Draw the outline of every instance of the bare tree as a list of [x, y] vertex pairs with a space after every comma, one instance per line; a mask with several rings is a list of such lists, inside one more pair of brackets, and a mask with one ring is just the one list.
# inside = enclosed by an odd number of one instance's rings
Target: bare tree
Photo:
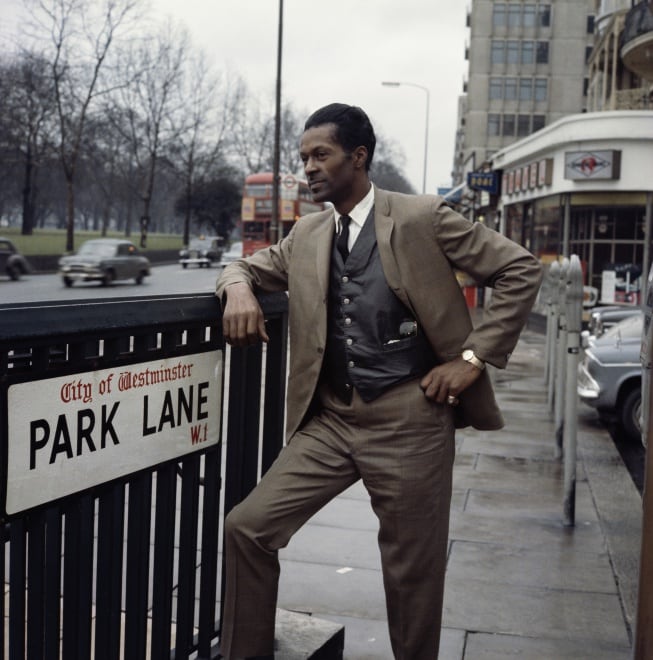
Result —
[[74, 249], [74, 230], [75, 212], [74, 187], [81, 147], [89, 111], [96, 98], [108, 90], [101, 77], [109, 54], [120, 33], [130, 27], [130, 18], [136, 18], [135, 11], [143, 0], [32, 0], [34, 23], [30, 26], [33, 31], [32, 36], [41, 40], [45, 34], [49, 36], [49, 45], [45, 53], [50, 63], [58, 122], [58, 151], [65, 178], [67, 194], [66, 223], [67, 233], [66, 248], [69, 252]]
[[3, 160], [14, 172], [12, 179], [19, 180], [16, 172], [22, 171], [21, 193], [22, 205], [22, 222], [21, 233], [25, 235], [31, 234], [35, 225], [36, 198], [38, 194], [37, 177], [38, 170], [51, 153], [48, 129], [52, 129], [53, 109], [53, 90], [48, 69], [48, 63], [35, 53], [26, 52], [0, 67], [0, 112], [3, 119], [3, 129], [2, 142], [5, 147]]
[[141, 246], [146, 248], [147, 234], [150, 225], [150, 212], [157, 168], [157, 162], [166, 145], [178, 137], [175, 132], [177, 128], [172, 120], [185, 106], [185, 101], [179, 91], [183, 76], [188, 47], [188, 37], [186, 31], [179, 28], [175, 29], [169, 21], [160, 31], [156, 37], [142, 40], [133, 48], [124, 52], [122, 60], [123, 78], [131, 80], [129, 85], [119, 90], [120, 99], [127, 121], [128, 138], [135, 171], [135, 179], [142, 205], [140, 222], [141, 232]]
[[172, 145], [173, 150], [169, 157], [183, 185], [183, 202], [176, 207], [183, 210], [183, 243], [189, 244], [191, 218], [194, 207], [192, 199], [199, 182], [207, 179], [217, 166], [225, 163], [225, 139], [233, 125], [237, 114], [239, 81], [235, 86], [223, 76], [218, 77], [212, 73], [202, 51], [188, 59], [188, 69], [179, 88], [179, 92], [184, 100], [183, 108], [172, 117], [176, 139]]

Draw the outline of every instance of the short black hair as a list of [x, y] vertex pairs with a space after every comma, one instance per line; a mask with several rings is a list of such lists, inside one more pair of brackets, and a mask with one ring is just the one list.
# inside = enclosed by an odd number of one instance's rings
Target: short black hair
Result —
[[373, 157], [376, 143], [376, 137], [371, 123], [366, 113], [359, 107], [341, 103], [333, 103], [316, 110], [306, 121], [304, 130], [327, 124], [334, 124], [336, 128], [336, 138], [339, 143], [347, 152], [351, 152], [359, 146], [364, 146], [369, 154], [366, 162], [366, 171], [369, 171]]

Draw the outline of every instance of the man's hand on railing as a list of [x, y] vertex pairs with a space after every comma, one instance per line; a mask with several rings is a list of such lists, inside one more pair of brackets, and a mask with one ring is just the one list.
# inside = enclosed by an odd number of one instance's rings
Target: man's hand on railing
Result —
[[269, 339], [265, 327], [263, 311], [248, 284], [241, 282], [229, 285], [225, 291], [226, 300], [223, 310], [223, 333], [226, 341], [233, 346], [242, 347], [258, 343], [262, 341], [267, 343]]

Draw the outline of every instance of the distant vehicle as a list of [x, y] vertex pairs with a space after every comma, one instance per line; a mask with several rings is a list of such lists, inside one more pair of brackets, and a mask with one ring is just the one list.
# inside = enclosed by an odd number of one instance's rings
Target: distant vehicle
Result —
[[582, 344], [584, 348], [594, 344], [597, 339], [604, 335], [607, 330], [626, 318], [639, 315], [641, 311], [639, 307], [630, 305], [612, 305], [610, 306], [599, 306], [591, 309], [587, 329], [581, 333], [582, 339]]
[[584, 358], [579, 365], [577, 389], [580, 400], [595, 408], [603, 421], [616, 421], [627, 436], [632, 439], [641, 439], [640, 418], [642, 394], [642, 368], [640, 360], [640, 349], [642, 341], [643, 315], [640, 310], [639, 313], [623, 320], [612, 327], [586, 349]]
[[227, 251], [223, 253], [221, 260], [221, 265], [226, 265], [234, 261], [243, 257], [243, 242], [238, 241], [233, 243]]
[[95, 239], [84, 242], [76, 254], [62, 257], [59, 261], [59, 273], [65, 286], [70, 287], [76, 281], [97, 281], [106, 286], [117, 280], [134, 279], [137, 284], [141, 284], [146, 276], [150, 274], [150, 263], [148, 259], [140, 254], [138, 248], [131, 242], [121, 239]]
[[189, 246], [182, 249], [179, 254], [180, 257], [179, 262], [184, 269], [191, 265], [196, 265], [200, 267], [209, 267], [215, 262], [219, 263], [224, 250], [222, 237], [214, 236], [205, 237], [201, 236], [190, 240]]
[[8, 239], [0, 237], [0, 272], [4, 272], [11, 280], [15, 281], [19, 279], [21, 275], [30, 273], [32, 269], [25, 257], [19, 253], [12, 242]]
[[271, 226], [273, 203], [273, 172], [264, 172], [248, 175], [245, 180], [241, 209], [243, 248], [243, 256], [248, 256], [260, 249], [267, 247], [276, 239], [281, 239], [288, 234], [299, 217], [325, 208], [326, 204], [314, 202], [307, 183], [290, 174], [280, 174], [278, 184], [279, 200], [278, 231], [272, 236]]

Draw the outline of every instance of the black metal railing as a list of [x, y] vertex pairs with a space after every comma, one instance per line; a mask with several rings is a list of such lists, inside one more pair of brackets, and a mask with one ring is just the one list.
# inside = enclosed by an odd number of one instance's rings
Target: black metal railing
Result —
[[[248, 492], [281, 448], [286, 371], [287, 300], [285, 294], [261, 298], [271, 342], [266, 346], [228, 351], [221, 399], [209, 403], [221, 407], [227, 428], [214, 443], [180, 456], [28, 509], [7, 514], [8, 448], [23, 438], [10, 437], [8, 394], [12, 385], [197, 354], [225, 354], [218, 301], [211, 294], [42, 303], [0, 306], [0, 449], [3, 458], [0, 484], [3, 519], [4, 543], [0, 544], [0, 566], [6, 596], [0, 603], [4, 624], [0, 632], [0, 653], [3, 659], [117, 660], [121, 658], [216, 658], [219, 638], [222, 577], [220, 530], [226, 512]], [[221, 472], [226, 476], [221, 499]]]

